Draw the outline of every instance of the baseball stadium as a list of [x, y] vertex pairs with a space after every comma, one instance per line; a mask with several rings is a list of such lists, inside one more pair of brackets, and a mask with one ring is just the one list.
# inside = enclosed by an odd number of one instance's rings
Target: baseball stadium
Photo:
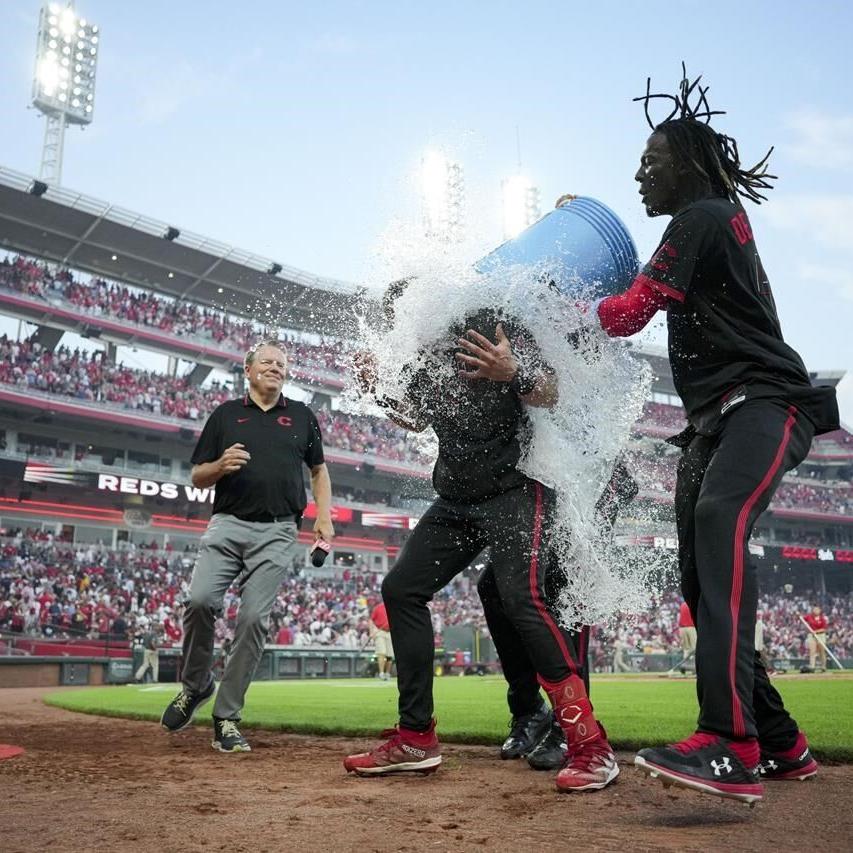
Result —
[[[811, 749], [809, 772], [764, 784], [764, 797], [709, 796], [633, 767], [634, 753], [671, 745], [696, 727], [703, 610], [687, 607], [679, 580], [680, 526], [675, 499], [682, 449], [669, 440], [694, 423], [678, 366], [662, 342], [632, 340], [612, 356], [646, 379], [621, 438], [618, 463], [632, 485], [608, 526], [606, 552], [615, 565], [641, 567], [641, 607], [617, 606], [598, 625], [551, 628], [577, 637], [592, 700], [622, 773], [604, 790], [570, 792], [509, 743], [531, 719], [508, 706], [509, 659], [481, 599], [485, 576], [497, 570], [500, 539], [487, 541], [424, 605], [434, 638], [431, 665], [441, 767], [423, 762], [394, 775], [362, 758], [379, 737], [398, 737], [405, 725], [401, 680], [390, 640], [407, 663], [388, 576], [413, 563], [411, 539], [434, 514], [444, 434], [426, 440], [383, 403], [358, 407], [366, 317], [388, 315], [381, 282], [328, 277], [201, 233], [164, 211], [127, 209], [121, 185], [105, 200], [63, 176], [64, 139], [93, 124], [100, 27], [70, 3], [20, 4], [38, 45], [32, 102], [45, 131], [40, 172], [0, 165], [0, 776], [0, 846], [4, 851], [65, 850], [706, 850], [725, 843], [756, 850], [800, 849], [805, 843], [847, 850], [853, 836], [853, 437], [843, 418], [815, 436], [780, 480], [744, 547], [759, 583], [753, 650]], [[321, 453], [296, 459], [306, 506], [234, 519], [259, 528], [291, 527], [246, 679], [245, 705], [223, 720], [223, 691], [187, 687], [199, 625], [195, 591], [226, 489], [198, 475], [220, 455], [202, 455], [215, 412], [239, 406], [237, 425], [268, 413], [256, 397], [265, 368], [280, 349], [286, 366], [269, 404], [283, 428], [304, 411], [322, 439]], [[461, 233], [476, 214], [459, 161], [432, 153], [419, 160], [424, 186], [413, 194], [423, 221], [421, 254], [464, 243]], [[227, 581], [208, 624], [215, 683], [246, 654], [240, 614], [255, 606], [247, 561]], [[488, 246], [509, 253], [560, 213], [600, 202], [576, 197], [549, 215], [536, 186], [504, 180], [504, 226]], [[548, 733], [562, 737], [563, 762], [579, 747], [560, 727], [560, 707], [540, 669], [536, 688], [545, 716], [529, 749]], [[850, 381], [849, 348], [835, 364], [809, 365], [809, 385], [836, 391]], [[73, 98], [63, 82], [62, 43], [82, 71]], [[508, 386], [531, 402], [538, 388], [519, 370]], [[400, 320], [408, 291], [390, 322], [429, 326], [429, 315]], [[603, 293], [604, 304], [631, 285], [637, 263], [621, 287]], [[752, 240], [751, 230], [738, 219], [737, 242]], [[392, 619], [377, 617], [384, 593]]]

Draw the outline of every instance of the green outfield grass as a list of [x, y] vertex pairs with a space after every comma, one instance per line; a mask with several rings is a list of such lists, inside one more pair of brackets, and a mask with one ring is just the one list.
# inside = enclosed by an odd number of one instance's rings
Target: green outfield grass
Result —
[[[256, 682], [249, 689], [243, 721], [245, 726], [305, 733], [348, 735], [373, 735], [396, 722], [396, 684], [363, 679]], [[695, 681], [633, 677], [595, 677], [591, 690], [597, 713], [607, 727], [612, 742], [617, 748], [632, 749], [681, 739], [693, 731], [696, 717]], [[853, 762], [853, 678], [841, 674], [825, 678], [777, 678], [775, 682], [787, 706], [807, 732], [815, 754], [826, 760]], [[505, 736], [509, 716], [505, 702], [505, 684], [500, 677], [438, 677], [435, 682], [435, 701], [441, 739], [452, 742], [496, 744]], [[92, 687], [52, 694], [44, 700], [49, 704], [86, 713], [156, 721], [176, 691], [175, 685]], [[209, 722], [211, 702], [200, 713], [197, 723]]]

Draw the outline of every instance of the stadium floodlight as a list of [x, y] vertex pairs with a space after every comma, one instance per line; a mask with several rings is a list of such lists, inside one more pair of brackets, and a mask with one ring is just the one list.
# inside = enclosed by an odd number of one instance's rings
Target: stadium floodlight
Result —
[[524, 229], [538, 220], [540, 216], [540, 199], [539, 190], [525, 177], [521, 175], [516, 175], [502, 181], [503, 211], [503, 233], [504, 239], [511, 239], [518, 235]]
[[440, 152], [431, 150], [422, 159], [422, 194], [425, 234], [447, 242], [461, 239], [463, 230], [464, 188], [464, 173], [460, 164], [449, 160]]
[[61, 182], [65, 127], [69, 124], [85, 126], [93, 121], [96, 72], [100, 38], [98, 26], [77, 15], [70, 1], [63, 5], [53, 2], [41, 8], [32, 92], [32, 104], [46, 116], [46, 124], [39, 177], [47, 183], [57, 185]]

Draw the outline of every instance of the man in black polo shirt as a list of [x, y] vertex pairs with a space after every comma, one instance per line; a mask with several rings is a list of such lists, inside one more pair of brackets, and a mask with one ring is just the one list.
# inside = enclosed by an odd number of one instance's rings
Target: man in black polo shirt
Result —
[[634, 762], [644, 771], [666, 782], [752, 803], [763, 798], [761, 779], [804, 779], [817, 771], [806, 740], [770, 682], [754, 643], [759, 580], [747, 546], [755, 521], [767, 507], [784, 474], [806, 458], [813, 435], [839, 427], [834, 388], [813, 386], [799, 355], [784, 341], [772, 293], [741, 198], [760, 202], [762, 189], [770, 189], [765, 161], [748, 170], [741, 167], [735, 141], [711, 129], [704, 89], [695, 111], [686, 104], [697, 83], [683, 82], [675, 102], [682, 115], [653, 126], [635, 176], [648, 216], [672, 215], [657, 251], [626, 293], [606, 298], [595, 308], [599, 322], [608, 335], [630, 335], [640, 330], [658, 310], [666, 309], [672, 377], [687, 412], [689, 428], [669, 441], [683, 448], [678, 470], [675, 499], [682, 590], [697, 629], [696, 672], [700, 711], [697, 732], [676, 745], [641, 750]]
[[271, 609], [289, 564], [289, 556], [307, 500], [303, 483], [302, 464], [310, 468], [312, 493], [317, 507], [315, 538], [331, 541], [334, 531], [331, 519], [331, 485], [324, 458], [321, 434], [316, 418], [306, 405], [281, 395], [287, 367], [287, 354], [276, 341], [266, 341], [247, 352], [244, 371], [250, 388], [243, 398], [222, 403], [209, 417], [192, 457], [192, 482], [198, 489], [217, 485], [212, 517], [200, 544], [184, 618], [182, 690], [164, 711], [161, 724], [170, 731], [179, 731], [189, 725], [196, 710], [214, 694], [215, 685], [212, 672], [215, 621], [227, 588], [240, 577], [241, 601], [231, 655], [226, 664], [213, 711], [215, 737], [212, 746], [222, 752], [247, 752], [251, 748], [237, 727], [246, 691], [262, 653]]

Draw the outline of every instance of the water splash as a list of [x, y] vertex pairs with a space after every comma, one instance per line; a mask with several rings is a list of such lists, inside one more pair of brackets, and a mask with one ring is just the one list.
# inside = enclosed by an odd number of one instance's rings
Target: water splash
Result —
[[[532, 428], [523, 440], [519, 470], [554, 489], [557, 497], [551, 541], [566, 579], [557, 607], [561, 621], [568, 626], [609, 622], [619, 611], [635, 612], [647, 606], [649, 584], [660, 556], [648, 551], [616, 548], [602, 532], [594, 509], [652, 385], [649, 363], [633, 356], [624, 342], [610, 339], [586, 315], [586, 293], [595, 283], [556, 281], [549, 270], [506, 266], [481, 275], [473, 270], [472, 262], [483, 253], [481, 244], [449, 245], [426, 241], [412, 229], [400, 226], [385, 234], [379, 256], [377, 280], [386, 282], [405, 277], [411, 282], [395, 302], [393, 323], [388, 323], [375, 306], [358, 317], [359, 347], [374, 353], [378, 368], [377, 397], [403, 398], [412, 365], [424, 366], [425, 353], [452, 346], [448, 331], [463, 319], [486, 307], [518, 321], [534, 335], [544, 360], [553, 367], [559, 383], [559, 401], [553, 410], [529, 409]], [[350, 411], [384, 416], [374, 400], [349, 387], [344, 394], [344, 407]], [[437, 446], [431, 430], [413, 439], [421, 450], [435, 454]], [[452, 360], [430, 361], [431, 371], [454, 371]]]

